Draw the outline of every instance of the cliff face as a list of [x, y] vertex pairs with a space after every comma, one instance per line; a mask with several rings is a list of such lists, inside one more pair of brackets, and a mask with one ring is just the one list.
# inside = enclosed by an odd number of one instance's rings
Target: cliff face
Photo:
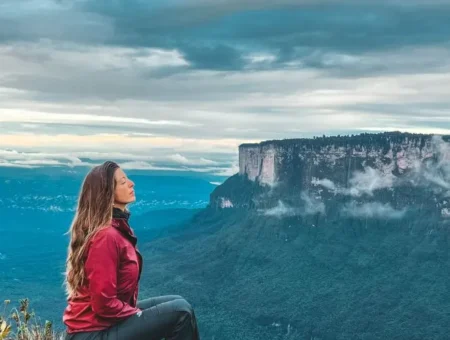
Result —
[[[387, 133], [382, 135], [363, 135], [351, 137], [346, 137], [290, 140], [265, 142], [260, 144], [242, 144], [239, 149], [239, 174], [247, 176], [249, 180], [258, 182], [263, 185], [273, 185], [280, 181], [291, 180], [290, 171], [303, 170], [296, 175], [303, 178], [297, 179], [306, 186], [310, 185], [314, 178], [321, 178], [323, 173], [328, 172], [329, 177], [334, 177], [335, 181], [342, 185], [346, 185], [351, 171], [364, 169], [367, 165], [385, 174], [392, 173], [401, 174], [409, 170], [415, 169], [418, 165], [428, 159], [432, 159], [439, 151], [439, 141], [428, 135], [419, 135]], [[449, 157], [448, 152], [444, 157]]]
[[[257, 144], [244, 144], [239, 147], [239, 172], [240, 182], [236, 179], [229, 179], [211, 195], [211, 205], [222, 208], [243, 207], [264, 208], [278, 208], [277, 212], [287, 210], [285, 202], [290, 202], [289, 208], [296, 208], [306, 203], [318, 206], [341, 197], [349, 204], [369, 202], [377, 198], [378, 204], [389, 204], [398, 208], [404, 208], [413, 204], [423, 204], [423, 195], [433, 193], [433, 201], [441, 210], [442, 215], [448, 215], [447, 195], [450, 189], [450, 149], [447, 136], [440, 137], [429, 135], [400, 133], [364, 134], [354, 136], [346, 136], [270, 141]], [[244, 197], [242, 191], [253, 191]], [[240, 189], [231, 189], [239, 182]], [[246, 180], [252, 183], [243, 184]]]

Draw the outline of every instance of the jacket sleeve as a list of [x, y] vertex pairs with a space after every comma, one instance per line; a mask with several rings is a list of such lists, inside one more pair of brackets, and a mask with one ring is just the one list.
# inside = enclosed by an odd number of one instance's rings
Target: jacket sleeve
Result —
[[103, 318], [118, 320], [126, 318], [140, 311], [140, 309], [133, 307], [117, 298], [117, 276], [119, 264], [120, 249], [114, 234], [104, 230], [95, 236], [89, 248], [85, 265], [85, 273], [89, 283], [89, 289], [91, 297], [91, 303], [94, 313]]

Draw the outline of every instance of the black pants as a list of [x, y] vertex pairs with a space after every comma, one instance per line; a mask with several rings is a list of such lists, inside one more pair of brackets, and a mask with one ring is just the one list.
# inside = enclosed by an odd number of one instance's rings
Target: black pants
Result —
[[71, 334], [66, 334], [65, 340], [159, 340], [163, 339], [170, 340], [200, 340], [195, 314], [193, 308], [185, 299], [178, 295], [167, 295], [147, 299], [138, 302], [137, 307], [143, 311], [141, 315], [136, 314], [117, 324], [103, 331], [86, 332], [82, 332]]

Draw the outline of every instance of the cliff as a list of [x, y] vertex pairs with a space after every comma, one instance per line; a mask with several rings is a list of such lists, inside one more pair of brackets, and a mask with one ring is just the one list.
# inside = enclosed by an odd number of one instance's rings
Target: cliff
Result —
[[267, 141], [259, 144], [244, 144], [239, 146], [239, 172], [215, 190], [211, 196], [211, 205], [220, 208], [234, 208], [277, 209], [282, 212], [316, 207], [315, 212], [325, 212], [333, 207], [327, 207], [327, 202], [339, 200], [348, 205], [369, 202], [380, 204], [389, 204], [391, 209], [403, 209], [418, 204], [423, 208], [423, 199], [433, 193], [433, 202], [443, 217], [448, 217], [450, 209], [447, 198], [450, 187], [450, 157], [449, 136], [439, 136], [393, 132], [376, 134], [364, 134], [360, 135]]

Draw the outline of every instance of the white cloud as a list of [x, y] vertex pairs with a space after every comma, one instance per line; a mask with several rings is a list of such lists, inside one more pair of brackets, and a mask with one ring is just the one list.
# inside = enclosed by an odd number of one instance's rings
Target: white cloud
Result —
[[323, 179], [313, 178], [312, 180], [312, 184], [315, 185], [319, 185], [324, 187], [330, 190], [334, 191], [337, 189], [336, 186], [333, 181], [330, 180], [325, 178]]
[[112, 150], [116, 153], [129, 153], [141, 155], [166, 154], [176, 151], [199, 154], [210, 153], [234, 155], [237, 154], [238, 146], [246, 140], [226, 139], [202, 139], [171, 137], [147, 136], [129, 136], [125, 134], [94, 134], [87, 136], [71, 134], [60, 134], [56, 135], [46, 134], [0, 134], [0, 148], [13, 148], [19, 150], [38, 150], [43, 152], [72, 153], [96, 152], [107, 153]]
[[49, 165], [53, 166], [58, 165], [66, 165], [66, 164], [56, 160], [47, 160], [43, 159], [41, 160], [32, 160], [20, 161], [16, 161], [12, 162], [12, 164], [23, 165], [47, 166]]
[[132, 162], [124, 162], [120, 164], [120, 167], [124, 169], [148, 170], [160, 170], [179, 171], [184, 171], [183, 169], [166, 167], [161, 167], [155, 166], [147, 162], [139, 161], [134, 161]]
[[177, 153], [178, 154], [171, 155], [167, 157], [170, 160], [180, 164], [187, 165], [217, 165], [218, 163], [214, 161], [203, 158], [201, 158], [197, 160], [188, 159], [188, 158], [182, 155]]
[[34, 168], [37, 166], [26, 165], [20, 164], [16, 164], [9, 162], [7, 162], [0, 160], [0, 167], [20, 168]]
[[[19, 167], [32, 168], [44, 166], [66, 166], [71, 167], [86, 166], [91, 167], [99, 164], [99, 161], [109, 160], [116, 161], [123, 169], [150, 170], [183, 171], [187, 171], [207, 173], [219, 176], [226, 176], [237, 169], [235, 164], [229, 169], [229, 165], [202, 159], [199, 164], [195, 163], [196, 167], [188, 166], [181, 166], [176, 162], [171, 165], [167, 165], [167, 157], [163, 154], [152, 156], [140, 154], [113, 152], [79, 152], [67, 153], [23, 152], [15, 150], [8, 150], [0, 149], [0, 167]], [[90, 159], [90, 161], [82, 161], [81, 158], [86, 159]], [[210, 164], [217, 164], [212, 168]]]
[[[274, 55], [266, 53], [253, 53], [244, 57], [250, 64], [273, 63], [275, 60], [276, 62], [277, 57]], [[249, 65], [250, 68], [253, 65]]]
[[[175, 126], [182, 126], [189, 127], [202, 125], [200, 124], [194, 124], [187, 122], [171, 120], [152, 120], [141, 118], [121, 117], [100, 115], [84, 114], [80, 113], [76, 114], [63, 114], [14, 109], [2, 109], [0, 112], [0, 122], [21, 122], [34, 123], [57, 124], [96, 124], [117, 125], [130, 124], [131, 126], [138, 125]], [[30, 125], [36, 128], [36, 125]]]
[[188, 66], [189, 64], [183, 57], [179, 51], [174, 49], [170, 50], [166, 50], [154, 48], [134, 48], [110, 46], [98, 46], [63, 43], [56, 43], [50, 40], [42, 40], [38, 43], [16, 43], [3, 46], [0, 45], [0, 54], [6, 56], [11, 56], [14, 52], [14, 56], [31, 60], [34, 58], [47, 58], [51, 57], [54, 67], [60, 69], [69, 65], [75, 68], [83, 68], [87, 71], [121, 70], [128, 69], [132, 71], [136, 71], [140, 69], [149, 69], [164, 67], [173, 67]]
[[214, 174], [218, 176], [221, 176], [230, 177], [234, 175], [239, 172], [239, 166], [235, 163], [229, 167], [224, 169], [218, 168], [214, 168], [210, 170], [214, 170]]
[[312, 198], [305, 192], [302, 192], [301, 195], [302, 204], [299, 205], [299, 207], [292, 207], [287, 205], [279, 199], [277, 206], [269, 209], [263, 210], [260, 209], [259, 212], [261, 212], [267, 216], [274, 216], [279, 218], [300, 215], [313, 215], [318, 213], [325, 214], [325, 204], [322, 202]]
[[396, 177], [392, 173], [384, 174], [379, 170], [369, 167], [365, 167], [365, 170], [362, 172], [358, 171], [354, 172], [349, 182], [350, 186], [351, 186], [348, 192], [351, 196], [361, 196], [365, 194], [371, 196], [372, 196], [374, 191], [382, 189], [389, 188], [393, 187], [394, 183]]
[[325, 204], [321, 201], [314, 199], [307, 194], [306, 192], [302, 192], [301, 194], [301, 198], [304, 204], [303, 207], [304, 207], [303, 214], [308, 215], [320, 213], [320, 214], [324, 214], [325, 212]]
[[23, 152], [15, 150], [8, 150], [0, 149], [0, 162], [1, 160], [4, 166], [32, 166], [55, 165], [79, 166], [90, 165], [87, 163], [83, 162], [77, 157], [69, 154], [55, 153]]
[[342, 208], [343, 213], [353, 217], [364, 218], [390, 219], [401, 219], [405, 214], [407, 210], [406, 209], [398, 210], [394, 209], [390, 204], [385, 204], [378, 202], [374, 202], [359, 204], [353, 201]]
[[396, 177], [391, 173], [384, 174], [380, 170], [365, 166], [364, 171], [356, 171], [352, 173], [352, 176], [349, 181], [349, 188], [340, 187], [332, 181], [328, 179], [321, 179], [313, 178], [312, 183], [314, 185], [319, 185], [338, 194], [348, 195], [356, 197], [359, 197], [364, 195], [373, 196], [374, 191], [382, 189], [391, 188], [395, 185]]
[[266, 210], [262, 213], [267, 216], [272, 216], [282, 218], [280, 217], [294, 216], [298, 214], [298, 209], [297, 209], [287, 206], [280, 200], [277, 206]]

